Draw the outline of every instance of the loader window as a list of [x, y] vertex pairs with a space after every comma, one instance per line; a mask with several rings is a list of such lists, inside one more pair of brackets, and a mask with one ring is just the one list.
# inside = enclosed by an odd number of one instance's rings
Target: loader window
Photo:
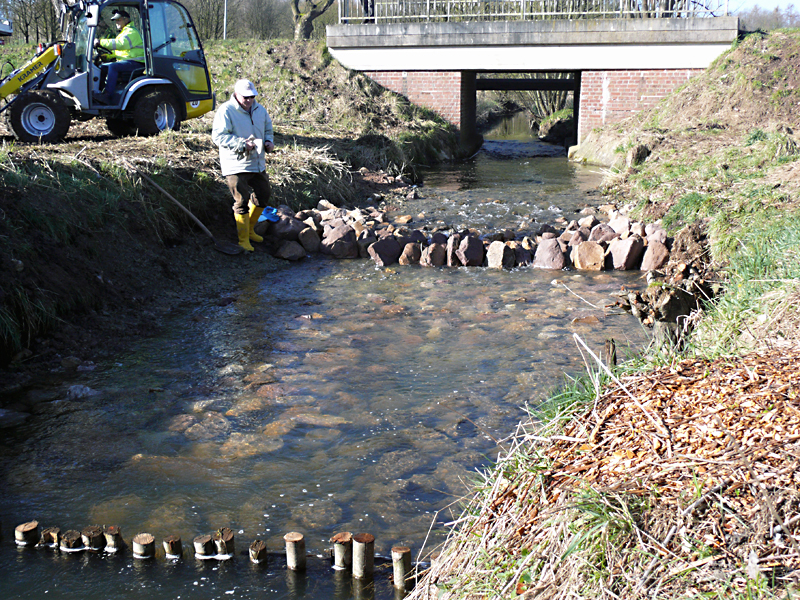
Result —
[[88, 72], [88, 45], [89, 29], [86, 14], [82, 13], [75, 25], [75, 34], [74, 38], [75, 42], [76, 62], [76, 72]]
[[186, 9], [182, 5], [171, 3], [162, 3], [150, 2], [150, 19], [153, 54], [159, 56], [180, 57], [189, 52], [195, 51], [201, 48], [198, 38]]

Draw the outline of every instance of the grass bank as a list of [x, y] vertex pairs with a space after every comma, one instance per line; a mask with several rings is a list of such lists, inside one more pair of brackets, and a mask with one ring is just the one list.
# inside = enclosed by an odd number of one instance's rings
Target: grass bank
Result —
[[[207, 240], [179, 208], [136, 176], [135, 169], [144, 171], [197, 215], [219, 237], [235, 241], [229, 194], [219, 171], [217, 150], [209, 138], [214, 113], [184, 123], [180, 132], [168, 132], [153, 138], [112, 138], [102, 121], [74, 122], [64, 143], [31, 145], [16, 143], [7, 131], [2, 139], [0, 167], [0, 366], [16, 358], [13, 368], [24, 368], [30, 362], [56, 360], [58, 353], [43, 335], [66, 330], [73, 345], [82, 346], [83, 330], [94, 327], [107, 339], [137, 332], [137, 316], [153, 300], [207, 276], [207, 270], [237, 273], [227, 256], [199, 262], [196, 255], [208, 253]], [[236, 78], [253, 79], [275, 124], [276, 152], [269, 156], [267, 167], [273, 185], [274, 205], [285, 204], [297, 210], [314, 205], [323, 197], [338, 205], [356, 205], [368, 195], [359, 168], [413, 176], [415, 167], [457, 156], [457, 132], [441, 119], [336, 63], [321, 44], [235, 40], [212, 43], [205, 49], [218, 102], [227, 101]], [[18, 67], [36, 51], [31, 46], [2, 46], [1, 59]], [[93, 336], [95, 346], [107, 345]], [[95, 326], [84, 320], [95, 316]]]
[[[603, 191], [609, 199], [650, 221], [660, 217], [673, 233], [687, 224], [699, 224], [706, 236], [705, 259], [717, 274], [723, 293], [689, 318], [693, 327], [681, 353], [651, 355], [609, 371], [586, 352], [587, 376], [536, 408], [507, 443], [495, 467], [484, 474], [436, 560], [409, 598], [763, 598], [794, 598], [800, 561], [800, 482], [797, 477], [800, 453], [800, 174], [796, 108], [800, 99], [800, 34], [796, 30], [750, 35], [660, 105], [621, 124], [593, 132], [588, 142], [596, 155], [619, 157]], [[648, 158], [639, 164], [625, 160], [632, 148]]]

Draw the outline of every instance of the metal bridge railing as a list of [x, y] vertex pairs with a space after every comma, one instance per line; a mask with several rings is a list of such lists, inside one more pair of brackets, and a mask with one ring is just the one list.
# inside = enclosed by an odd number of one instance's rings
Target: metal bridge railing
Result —
[[626, 18], [669, 18], [714, 17], [728, 14], [727, 0], [714, 6], [701, 4], [695, 0], [338, 0], [339, 23], [424, 22], [519, 20]]

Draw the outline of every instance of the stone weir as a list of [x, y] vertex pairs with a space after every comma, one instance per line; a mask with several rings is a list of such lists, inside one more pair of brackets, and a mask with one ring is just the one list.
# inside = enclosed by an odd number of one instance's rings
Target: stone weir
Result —
[[[255, 232], [263, 236], [272, 254], [285, 260], [297, 260], [318, 253], [341, 259], [370, 258], [380, 267], [396, 264], [432, 267], [484, 267], [502, 269], [529, 267], [561, 270], [567, 268], [590, 271], [613, 270], [634, 270], [651, 271], [660, 269], [669, 261], [671, 240], [660, 225], [634, 222], [625, 214], [610, 206], [587, 210], [588, 214], [559, 228], [548, 224], [535, 224], [533, 230], [523, 233], [508, 229], [492, 232], [414, 229], [408, 226], [409, 217], [400, 217], [391, 222], [386, 213], [373, 206], [351, 210], [337, 207], [322, 199], [317, 208], [294, 213], [289, 207], [281, 206], [277, 209], [277, 222], [263, 221], [256, 225]], [[598, 214], [609, 217], [601, 223]]]

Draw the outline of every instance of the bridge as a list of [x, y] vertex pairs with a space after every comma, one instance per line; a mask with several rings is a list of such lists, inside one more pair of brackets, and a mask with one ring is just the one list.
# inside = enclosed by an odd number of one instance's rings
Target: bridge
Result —
[[[738, 17], [716, 16], [706, 9], [690, 10], [689, 0], [654, 0], [650, 11], [645, 0], [475, 0], [394, 0], [358, 3], [340, 2], [339, 24], [326, 26], [329, 52], [346, 67], [361, 72], [383, 86], [407, 97], [411, 102], [432, 109], [460, 129], [462, 145], [469, 150], [481, 142], [476, 130], [476, 91], [488, 89], [566, 89], [573, 92], [578, 143], [595, 127], [615, 122], [653, 105], [706, 68], [736, 40], [739, 33]], [[557, 3], [573, 7], [573, 12], [541, 12]], [[487, 75], [507, 73], [526, 74], [524, 79], [501, 79]], [[542, 74], [560, 73], [564, 79], [543, 78]]]

